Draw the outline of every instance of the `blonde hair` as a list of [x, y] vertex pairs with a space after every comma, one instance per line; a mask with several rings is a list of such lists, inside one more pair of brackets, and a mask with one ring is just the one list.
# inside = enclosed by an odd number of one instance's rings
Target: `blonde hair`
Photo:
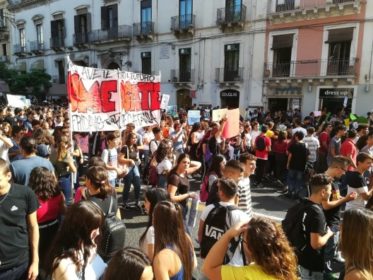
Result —
[[344, 214], [342, 226], [340, 247], [342, 254], [346, 261], [346, 271], [357, 270], [367, 279], [373, 279], [373, 233], [373, 212], [370, 210], [361, 208], [347, 210]]

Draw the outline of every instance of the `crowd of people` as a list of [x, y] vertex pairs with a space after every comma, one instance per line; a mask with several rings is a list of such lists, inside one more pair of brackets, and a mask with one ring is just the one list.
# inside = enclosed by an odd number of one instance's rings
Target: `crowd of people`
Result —
[[[206, 279], [373, 279], [373, 187], [373, 121], [363, 124], [347, 123], [342, 115], [331, 116], [324, 110], [319, 118], [311, 114], [302, 118], [300, 112], [264, 114], [261, 110], [248, 113], [239, 119], [240, 133], [228, 140], [223, 137], [227, 119], [212, 122], [204, 112], [199, 122], [189, 125], [185, 110], [172, 117], [163, 112], [159, 125], [138, 127], [129, 122], [124, 130], [92, 133], [71, 132], [69, 116], [66, 106], [44, 106], [33, 106], [27, 109], [6, 107], [0, 113], [0, 279], [106, 279], [193, 279], [195, 269], [200, 269]], [[295, 205], [288, 210], [282, 225], [269, 219], [257, 216], [252, 209], [251, 188], [260, 188], [275, 187]], [[125, 219], [121, 218], [126, 211], [143, 211], [149, 216], [145, 232], [139, 232], [138, 247], [127, 247], [125, 240]], [[199, 218], [198, 233], [195, 237], [190, 222], [194, 201], [200, 201], [206, 205]], [[341, 274], [333, 265], [336, 261], [346, 263]], [[199, 191], [192, 191], [191, 180], [201, 182]], [[197, 253], [203, 260], [202, 267], [197, 267]], [[195, 238], [198, 242], [199, 251], [195, 251]]]

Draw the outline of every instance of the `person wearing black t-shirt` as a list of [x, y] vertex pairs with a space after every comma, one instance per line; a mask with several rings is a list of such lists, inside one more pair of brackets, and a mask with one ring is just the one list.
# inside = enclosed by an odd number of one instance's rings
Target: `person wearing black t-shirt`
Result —
[[10, 166], [2, 159], [0, 159], [0, 279], [15, 280], [35, 280], [38, 275], [39, 258], [38, 253], [39, 231], [36, 212], [39, 206], [37, 198], [33, 191], [29, 188], [25, 186], [10, 183], [11, 177]]
[[324, 263], [323, 252], [323, 248], [327, 242], [333, 235], [333, 233], [327, 225], [324, 213], [321, 204], [325, 201], [329, 200], [331, 193], [331, 186], [332, 178], [323, 174], [315, 174], [310, 180], [310, 186], [311, 194], [308, 200], [306, 200], [307, 206], [303, 218], [304, 223], [303, 226], [306, 239], [306, 244], [304, 249], [298, 256], [299, 267], [301, 279], [311, 279], [316, 280], [323, 279]]
[[293, 141], [288, 148], [288, 160], [287, 164], [288, 174], [288, 196], [291, 198], [295, 198], [302, 197], [306, 194], [304, 182], [304, 174], [309, 152], [308, 151], [306, 144], [302, 141], [305, 136], [302, 131], [297, 131], [294, 135]]
[[333, 260], [336, 255], [337, 251], [337, 247], [339, 239], [339, 231], [341, 219], [341, 207], [347, 202], [356, 199], [356, 193], [351, 193], [347, 196], [343, 198], [340, 194], [338, 178], [339, 180], [342, 175], [344, 175], [347, 169], [350, 164], [350, 159], [346, 157], [340, 156], [335, 156], [332, 160], [330, 165], [326, 171], [325, 174], [333, 179], [332, 186], [332, 194], [328, 200], [322, 202], [322, 207], [323, 207], [327, 225], [334, 233], [334, 237], [329, 239], [324, 249], [325, 273], [326, 279], [330, 279], [333, 272], [331, 265]]

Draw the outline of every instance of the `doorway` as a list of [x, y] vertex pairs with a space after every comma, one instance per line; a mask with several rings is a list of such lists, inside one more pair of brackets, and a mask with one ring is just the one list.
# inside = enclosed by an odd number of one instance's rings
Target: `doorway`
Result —
[[192, 99], [190, 95], [190, 90], [188, 89], [181, 89], [176, 92], [177, 98], [177, 104], [178, 108], [188, 109], [192, 107]]

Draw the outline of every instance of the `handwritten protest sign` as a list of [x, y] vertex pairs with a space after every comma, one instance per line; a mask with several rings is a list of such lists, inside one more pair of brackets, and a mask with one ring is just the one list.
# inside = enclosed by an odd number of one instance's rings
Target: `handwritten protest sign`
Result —
[[188, 124], [191, 125], [200, 121], [200, 111], [198, 110], [189, 110], [188, 113]]
[[322, 112], [320, 111], [314, 111], [313, 113], [315, 117], [317, 117], [321, 116]]
[[30, 105], [30, 100], [25, 97], [26, 96], [18, 95], [13, 95], [7, 94], [6, 97], [7, 97], [8, 105], [12, 106], [13, 107], [20, 108], [29, 107]]
[[227, 113], [226, 117], [227, 119], [222, 135], [225, 138], [230, 138], [239, 135], [239, 125], [240, 113], [239, 109], [235, 109], [231, 110], [228, 110]]
[[219, 121], [225, 117], [226, 117], [228, 110], [226, 109], [217, 109], [212, 111], [212, 121]]
[[127, 123], [134, 123], [136, 127], [140, 127], [160, 123], [160, 76], [147, 75], [116, 70], [112, 70], [84, 67], [73, 64], [68, 57], [68, 72], [67, 93], [68, 91], [72, 131], [82, 132], [89, 131], [107, 131], [118, 130], [125, 127]]
[[161, 104], [160, 105], [160, 109], [166, 110], [169, 103], [170, 97], [170, 95], [166, 94], [162, 94]]
[[177, 105], [169, 105], [171, 106], [167, 106], [167, 108], [166, 113], [171, 116], [173, 117], [177, 117], [178, 115]]

